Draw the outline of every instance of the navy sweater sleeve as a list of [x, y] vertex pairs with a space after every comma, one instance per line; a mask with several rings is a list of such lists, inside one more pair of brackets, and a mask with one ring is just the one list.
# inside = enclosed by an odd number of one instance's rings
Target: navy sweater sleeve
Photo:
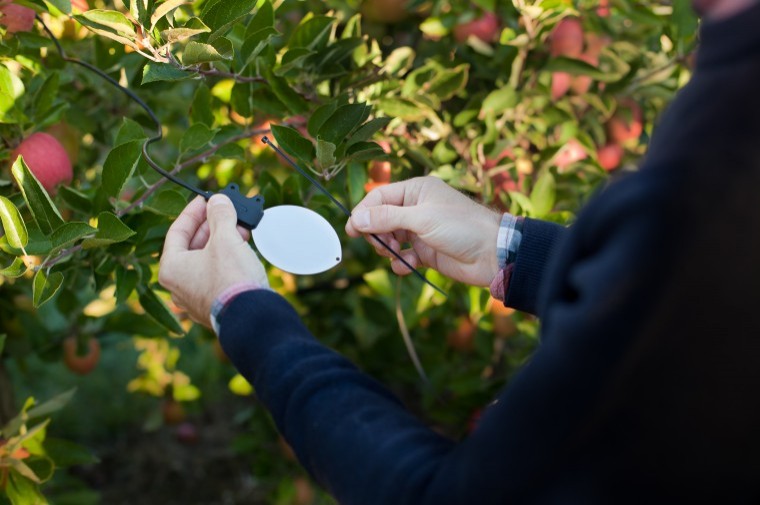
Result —
[[534, 219], [526, 218], [523, 223], [522, 236], [504, 301], [505, 305], [525, 312], [536, 314], [539, 291], [549, 259], [566, 231], [566, 228], [557, 224]]
[[[619, 358], [616, 349], [589, 352], [588, 339], [619, 328], [598, 326], [604, 320], [614, 321], [620, 314], [630, 310], [627, 296], [637, 296], [644, 301], [647, 281], [639, 272], [654, 271], [654, 256], [649, 248], [650, 223], [658, 211], [651, 194], [639, 213], [607, 211], [609, 237], [593, 254], [595, 266], [590, 272], [584, 262], [569, 274], [580, 279], [585, 293], [583, 303], [558, 305], [558, 312], [549, 315], [549, 320], [560, 319], [560, 324], [549, 323], [550, 333], [565, 332], [570, 320], [580, 338], [572, 345], [549, 333], [532, 360], [484, 414], [478, 429], [467, 439], [457, 444], [435, 433], [411, 415], [385, 388], [355, 368], [348, 360], [314, 340], [285, 299], [269, 291], [250, 291], [234, 299], [220, 316], [222, 346], [240, 372], [249, 379], [303, 465], [344, 505], [393, 505], [502, 504], [531, 494], [537, 487], [546, 490], [545, 482], [561, 465], [574, 439], [581, 436], [584, 424]], [[616, 199], [623, 206], [642, 195], [623, 195]], [[622, 266], [614, 259], [623, 252], [632, 260]], [[628, 326], [618, 337], [624, 339], [634, 326]], [[600, 306], [593, 315], [586, 311], [593, 305]]]

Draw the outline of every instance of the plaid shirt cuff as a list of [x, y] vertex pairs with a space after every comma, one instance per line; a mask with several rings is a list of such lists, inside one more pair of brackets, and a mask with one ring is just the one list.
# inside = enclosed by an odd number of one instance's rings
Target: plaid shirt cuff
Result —
[[245, 292], [258, 289], [269, 289], [254, 282], [240, 282], [242, 283], [234, 284], [225, 290], [216, 298], [211, 307], [210, 318], [212, 328], [217, 336], [219, 335], [219, 331], [220, 329], [218, 319], [226, 305], [238, 295]]
[[523, 217], [514, 216], [506, 212], [502, 217], [499, 230], [497, 237], [497, 258], [499, 270], [492, 282], [490, 288], [491, 295], [502, 302], [505, 298], [509, 283], [510, 276], [522, 238]]

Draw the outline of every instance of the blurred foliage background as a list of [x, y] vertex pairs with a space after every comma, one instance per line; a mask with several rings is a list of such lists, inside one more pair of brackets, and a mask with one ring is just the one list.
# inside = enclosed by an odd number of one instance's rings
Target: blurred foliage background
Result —
[[[457, 439], [466, 436], [489, 401], [529, 357], [540, 334], [536, 318], [504, 308], [483, 289], [464, 286], [429, 270], [427, 277], [450, 294], [445, 298], [415, 278], [398, 279], [365, 242], [345, 236], [343, 214], [260, 140], [267, 133], [350, 209], [378, 185], [422, 175], [437, 176], [487, 206], [570, 225], [577, 209], [615, 174], [637, 168], [659, 114], [691, 75], [698, 23], [685, 0], [306, 0], [130, 0], [19, 0], [0, 5], [0, 202], [3, 231], [0, 248], [0, 503], [243, 503], [292, 504], [333, 503], [299, 467], [245, 380], [235, 373], [210, 332], [192, 324], [157, 282], [158, 255], [168, 226], [190, 197], [189, 191], [165, 182], [143, 160], [141, 148], [156, 126], [141, 106], [90, 70], [61, 57], [49, 34], [59, 39], [65, 55], [92, 64], [141, 98], [158, 116], [163, 137], [149, 152], [165, 169], [208, 191], [236, 182], [248, 195], [263, 194], [267, 207], [294, 203], [317, 211], [333, 224], [343, 243], [343, 263], [322, 275], [299, 277], [268, 267], [271, 286], [293, 303], [316, 336], [386, 384], [435, 429]], [[417, 370], [405, 342], [412, 342], [422, 366]], [[39, 133], [50, 135], [66, 153], [58, 154]]]

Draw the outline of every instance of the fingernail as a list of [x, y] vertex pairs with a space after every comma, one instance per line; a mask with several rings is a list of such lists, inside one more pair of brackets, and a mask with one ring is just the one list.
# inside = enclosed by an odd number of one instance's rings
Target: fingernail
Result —
[[352, 220], [355, 226], [360, 229], [364, 229], [370, 227], [370, 215], [369, 211], [365, 210], [359, 210], [352, 214]]
[[228, 198], [224, 196], [220, 195], [213, 195], [209, 200], [208, 202], [209, 206], [226, 205], [228, 204]]

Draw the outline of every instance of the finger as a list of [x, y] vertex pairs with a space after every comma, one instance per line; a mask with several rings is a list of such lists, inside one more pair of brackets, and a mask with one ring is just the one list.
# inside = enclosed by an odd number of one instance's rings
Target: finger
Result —
[[[401, 251], [400, 255], [409, 265], [415, 269], [421, 265], [420, 259], [414, 251], [410, 249]], [[393, 257], [391, 261], [391, 267], [394, 273], [403, 276], [412, 273], [412, 270], [397, 258]]]
[[207, 206], [207, 218], [209, 223], [210, 233], [210, 240], [220, 240], [224, 242], [230, 241], [237, 242], [241, 239], [237, 228], [237, 213], [231, 201], [226, 195], [220, 194], [216, 194], [209, 199]]
[[237, 225], [237, 230], [244, 242], [248, 242], [250, 240], [251, 236], [251, 231], [244, 227], [239, 225]]
[[418, 207], [407, 207], [391, 205], [382, 205], [355, 211], [351, 216], [352, 229], [362, 233], [392, 233], [400, 231], [411, 231], [417, 234], [424, 234], [426, 225], [429, 221], [426, 211]]
[[[397, 253], [401, 249], [400, 244], [391, 234], [385, 234], [374, 237], [370, 235], [367, 236], [367, 240], [374, 248], [378, 255], [386, 257], [391, 257], [393, 256], [389, 249], [389, 248]], [[382, 244], [385, 243], [388, 247]]]
[[203, 198], [199, 196], [190, 202], [170, 227], [165, 238], [164, 249], [164, 254], [184, 251], [188, 250], [191, 242], [197, 231], [206, 220], [206, 205]]
[[210, 229], [208, 221], [205, 221], [199, 228], [194, 236], [190, 242], [189, 247], [190, 250], [198, 250], [203, 249], [206, 245], [210, 236]]
[[418, 179], [411, 179], [378, 187], [368, 193], [363, 200], [359, 202], [352, 212], [352, 216], [347, 222], [346, 227], [346, 231], [349, 236], [356, 237], [360, 236], [364, 231], [357, 227], [353, 217], [353, 213], [360, 213], [364, 210], [383, 205], [391, 205], [396, 206], [413, 205], [416, 201]]

